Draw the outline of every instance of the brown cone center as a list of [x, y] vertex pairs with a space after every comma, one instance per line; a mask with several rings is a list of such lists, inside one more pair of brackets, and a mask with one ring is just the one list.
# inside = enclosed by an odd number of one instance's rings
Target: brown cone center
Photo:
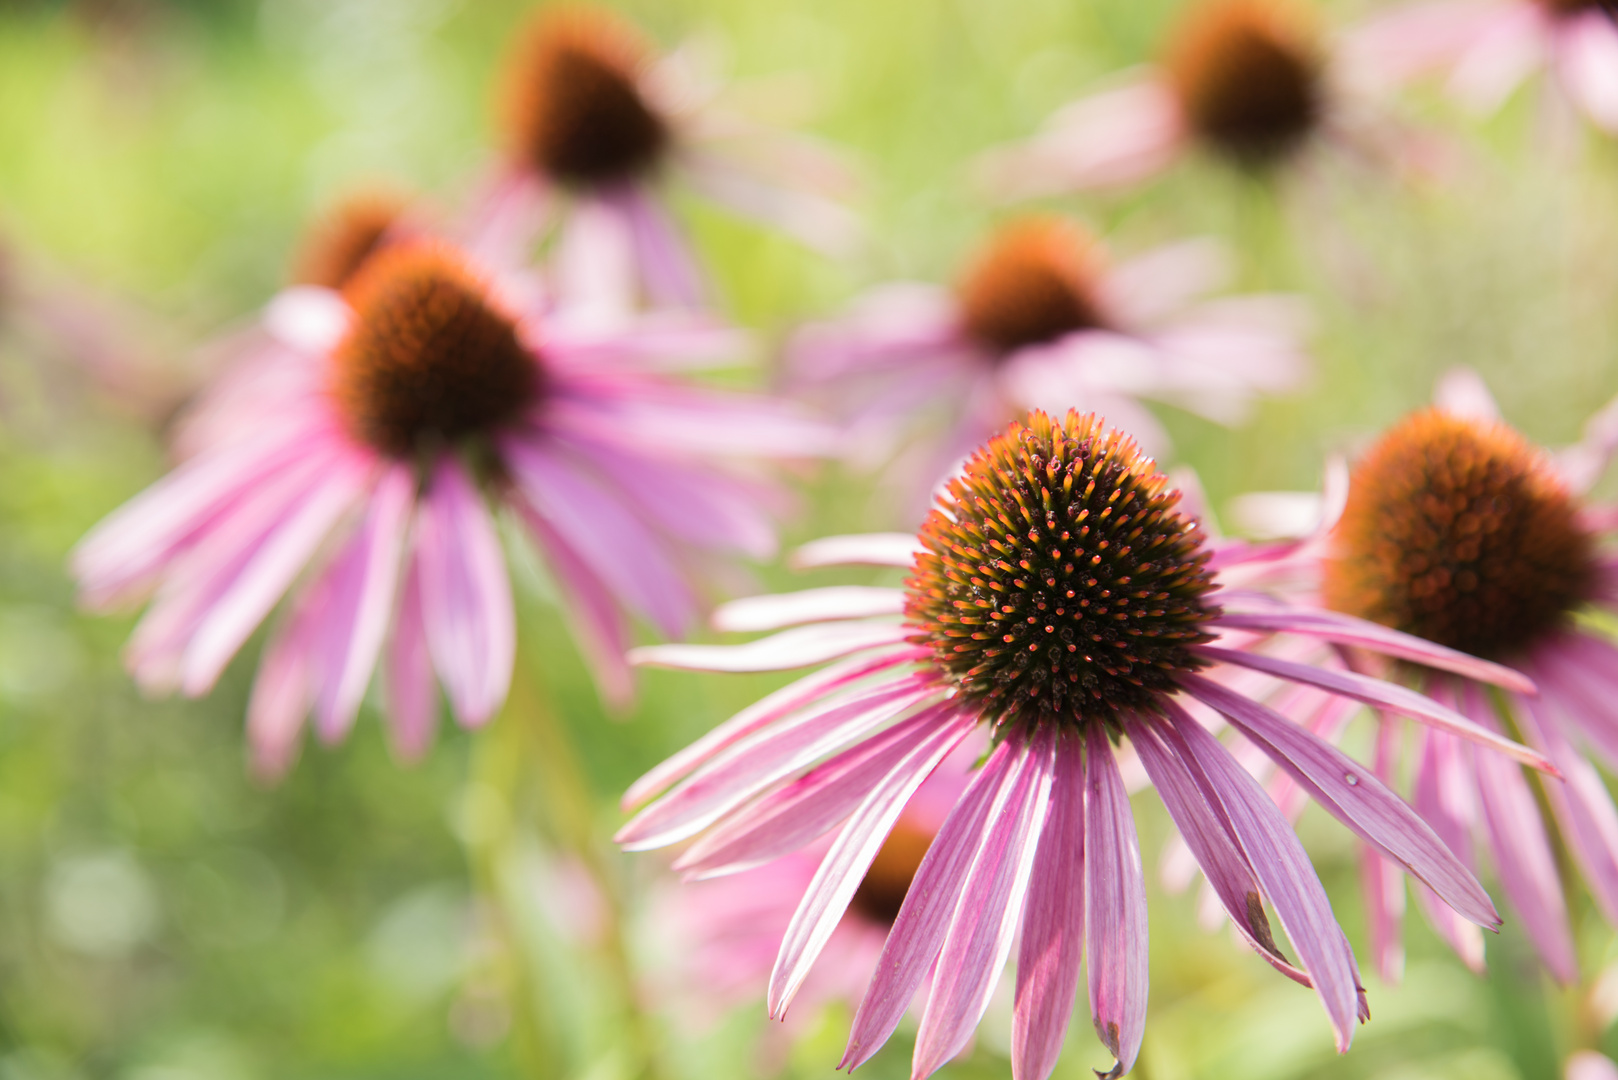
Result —
[[958, 288], [964, 332], [999, 357], [1029, 346], [1047, 343], [1074, 332], [1106, 325], [1095, 297], [1099, 259], [1094, 241], [1080, 228], [1058, 219], [1031, 219], [1003, 229], [969, 267]]
[[933, 834], [916, 826], [901, 818], [883, 844], [858, 888], [850, 905], [851, 909], [872, 922], [890, 926], [894, 922], [923, 859], [933, 839]]
[[484, 288], [449, 249], [414, 243], [390, 248], [371, 258], [347, 291], [355, 320], [334, 356], [332, 393], [353, 435], [386, 454], [407, 459], [426, 443], [458, 440], [492, 431], [519, 418], [542, 393], [542, 373], [533, 355], [519, 342], [513, 321], [492, 306]]
[[404, 208], [403, 200], [388, 195], [360, 195], [340, 202], [306, 233], [296, 264], [293, 280], [300, 284], [323, 286], [335, 290], [343, 289], [369, 259], [388, 242]]

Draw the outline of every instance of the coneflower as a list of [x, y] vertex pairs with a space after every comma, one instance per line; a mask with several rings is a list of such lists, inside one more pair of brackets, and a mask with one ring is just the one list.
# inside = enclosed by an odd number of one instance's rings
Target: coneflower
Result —
[[[1147, 1002], [1147, 928], [1141, 856], [1114, 748], [1128, 739], [1242, 935], [1278, 970], [1316, 990], [1343, 1050], [1366, 1010], [1353, 954], [1299, 840], [1266, 794], [1182, 702], [1217, 711], [1306, 787], [1323, 807], [1481, 926], [1499, 922], [1487, 895], [1428, 825], [1370, 772], [1276, 712], [1216, 681], [1223, 672], [1242, 669], [1378, 705], [1548, 768], [1542, 758], [1423, 696], [1380, 680], [1225, 647], [1218, 574], [1199, 527], [1177, 509], [1179, 494], [1126, 437], [1077, 412], [1059, 421], [1036, 411], [979, 450], [950, 484], [914, 541], [841, 539], [814, 554], [909, 566], [905, 588], [813, 590], [749, 603], [754, 628], [802, 625], [740, 647], [663, 645], [637, 651], [639, 662], [718, 671], [782, 669], [838, 661], [762, 700], [650, 773], [625, 796], [631, 806], [663, 792], [619, 832], [620, 843], [638, 851], [702, 837], [684, 865], [708, 875], [757, 865], [809, 845], [841, 825], [787, 928], [768, 987], [771, 1015], [785, 1011], [854, 898], [907, 801], [942, 759], [973, 732], [988, 732], [994, 747], [940, 828], [903, 900], [854, 1023], [843, 1066], [858, 1067], [882, 1046], [931, 972], [914, 1058], [914, 1076], [931, 1074], [966, 1044], [1019, 937], [1012, 1053], [1017, 1080], [1041, 1080], [1055, 1067], [1085, 959], [1094, 1029], [1115, 1059], [1109, 1078], [1129, 1071], [1141, 1045]], [[1267, 616], [1271, 632], [1362, 644], [1390, 655], [1521, 682], [1503, 669], [1351, 617], [1281, 606]], [[1298, 957], [1289, 960], [1271, 928], [1268, 902]]]

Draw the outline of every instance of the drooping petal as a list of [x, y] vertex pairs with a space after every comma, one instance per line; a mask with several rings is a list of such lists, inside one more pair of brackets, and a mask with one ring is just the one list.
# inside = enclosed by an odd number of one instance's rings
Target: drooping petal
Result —
[[1180, 683], [1194, 696], [1222, 714], [1277, 763], [1324, 808], [1381, 853], [1394, 860], [1432, 888], [1447, 903], [1481, 926], [1499, 926], [1500, 918], [1483, 887], [1419, 815], [1375, 776], [1334, 746], [1262, 705], [1198, 675], [1183, 675]]
[[892, 1034], [938, 955], [964, 881], [974, 862], [985, 826], [1003, 804], [1005, 783], [1014, 753], [1010, 741], [1003, 741], [993, 752], [957, 802], [923, 858], [884, 945], [874, 975], [854, 1019], [847, 1047], [838, 1068], [853, 1070], [873, 1056]]
[[844, 828], [821, 863], [784, 936], [768, 986], [768, 1012], [774, 1019], [782, 1016], [806, 976], [811, 965], [839, 923], [872, 862], [907, 801], [956, 744], [975, 726], [975, 718], [958, 711], [938, 737], [920, 742], [896, 768], [874, 786]]
[[1191, 717], [1171, 701], [1165, 703], [1169, 722], [1164, 731], [1211, 801], [1222, 805], [1256, 875], [1312, 980], [1336, 1034], [1339, 1053], [1347, 1051], [1361, 1004], [1357, 964], [1316, 874], [1295, 833], [1254, 779], [1234, 761], [1227, 750]]
[[824, 537], [801, 546], [792, 553], [789, 563], [793, 569], [802, 570], [844, 565], [869, 565], [911, 568], [920, 549], [915, 535], [907, 533], [874, 533]]
[[786, 593], [742, 598], [722, 605], [712, 614], [712, 624], [717, 630], [735, 632], [754, 632], [824, 621], [902, 614], [904, 607], [904, 592], [898, 589], [862, 586], [833, 586]]
[[434, 470], [418, 511], [414, 563], [419, 579], [428, 647], [437, 673], [457, 718], [464, 726], [477, 727], [490, 719], [506, 699], [515, 655], [515, 618], [511, 589], [493, 519], [461, 465], [445, 456]]
[[1574, 16], [1562, 36], [1561, 76], [1568, 93], [1583, 109], [1593, 122], [1608, 133], [1618, 133], [1618, 29], [1607, 10], [1589, 10]]
[[1036, 734], [1021, 751], [1009, 777], [1004, 805], [990, 822], [967, 878], [935, 967], [915, 1045], [912, 1078], [918, 1080], [928, 1076], [961, 1051], [969, 1041], [1004, 970], [1022, 910], [1029, 877], [1049, 803], [1056, 735], [1047, 728]]
[[1556, 776], [1555, 768], [1543, 755], [1481, 727], [1457, 712], [1403, 687], [1350, 672], [1337, 671], [1292, 662], [1261, 654], [1212, 646], [1191, 646], [1192, 651], [1215, 661], [1245, 667], [1287, 680], [1316, 686], [1419, 721], [1507, 755], [1533, 768]]
[[425, 626], [419, 575], [407, 572], [400, 585], [397, 611], [384, 665], [384, 697], [394, 752], [405, 761], [418, 761], [429, 749], [438, 719], [439, 703]]
[[643, 810], [620, 830], [614, 839], [628, 850], [645, 850], [665, 846], [691, 837], [768, 788], [874, 730], [927, 699], [941, 696], [936, 682], [913, 676], [883, 684], [846, 702], [806, 711], [771, 729], [755, 733], [721, 752], [654, 804]]
[[324, 604], [318, 584], [296, 600], [291, 614], [267, 646], [256, 675], [248, 706], [247, 729], [254, 771], [265, 780], [279, 779], [292, 764], [303, 725], [314, 699], [314, 651]]
[[1089, 1001], [1096, 1033], [1117, 1062], [1105, 1080], [1115, 1080], [1133, 1067], [1143, 1037], [1148, 996], [1148, 928], [1144, 877], [1136, 832], [1126, 790], [1102, 725], [1090, 724], [1087, 731], [1085, 783], [1085, 924]]
[[1075, 1001], [1084, 944], [1084, 765], [1082, 741], [1075, 734], [1063, 734], [1055, 752], [1049, 811], [1038, 844], [1027, 897], [1018, 960], [1012, 1035], [1012, 1067], [1014, 1080], [1046, 1080], [1058, 1060]]
[[901, 623], [841, 622], [790, 629], [768, 637], [735, 646], [674, 645], [645, 646], [631, 651], [630, 660], [635, 664], [690, 670], [737, 673], [787, 670], [816, 664], [883, 646], [900, 644], [914, 632]]

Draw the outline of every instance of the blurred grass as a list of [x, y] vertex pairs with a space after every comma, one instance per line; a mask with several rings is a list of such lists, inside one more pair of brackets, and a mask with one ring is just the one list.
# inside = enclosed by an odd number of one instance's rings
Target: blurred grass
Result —
[[[18, 346], [0, 334], [5, 386], [0, 494], [0, 1080], [498, 1077], [519, 1071], [489, 913], [474, 903], [462, 840], [533, 799], [484, 799], [466, 783], [476, 736], [447, 730], [427, 763], [407, 770], [391, 762], [371, 710], [345, 746], [309, 748], [287, 782], [266, 791], [245, 778], [241, 721], [257, 643], [203, 702], [141, 701], [117, 658], [131, 621], [79, 616], [61, 565], [82, 530], [162, 471], [161, 440], [96, 395], [64, 403], [39, 392]], [[280, 282], [302, 220], [349, 183], [391, 178], [454, 203], [486, 161], [491, 73], [527, 4], [504, 0], [281, 0], [171, 3], [107, 0], [0, 6], [0, 237], [98, 287], [135, 298], [193, 341], [248, 317]], [[1230, 432], [1164, 409], [1180, 459], [1196, 465], [1218, 506], [1241, 490], [1313, 486], [1326, 453], [1346, 450], [1428, 395], [1435, 375], [1454, 362], [1477, 366], [1530, 436], [1563, 442], [1617, 389], [1618, 222], [1613, 146], [1592, 144], [1578, 169], [1539, 152], [1528, 99], [1479, 131], [1432, 99], [1416, 99], [1410, 117], [1444, 125], [1457, 163], [1452, 177], [1413, 188], [1331, 155], [1271, 189], [1199, 161], [1139, 193], [1054, 202], [1110, 235], [1118, 252], [1206, 231], [1238, 246], [1243, 286], [1305, 293], [1316, 307], [1318, 374], [1307, 394], [1261, 405], [1251, 426]], [[858, 265], [836, 267], [704, 207], [681, 203], [735, 318], [772, 336], [889, 276], [946, 278], [997, 212], [973, 199], [960, 168], [981, 147], [1031, 131], [1049, 111], [1110, 71], [1149, 59], [1172, 0], [914, 0], [879, 6], [864, 0], [648, 0], [623, 6], [665, 44], [697, 31], [719, 38], [739, 79], [806, 74], [820, 94], [815, 129], [864, 156], [875, 246]], [[1473, 980], [1412, 915], [1404, 986], [1371, 986], [1374, 1019], [1340, 1060], [1313, 998], [1225, 939], [1196, 929], [1192, 898], [1163, 896], [1153, 884], [1152, 1019], [1139, 1075], [1157, 1080], [1197, 1077], [1554, 1077], [1567, 1042], [1569, 996], [1546, 985], [1510, 928], [1492, 945], [1490, 978]], [[523, 658], [553, 700], [580, 759], [598, 835], [617, 825], [616, 793], [643, 770], [773, 683], [648, 672], [632, 715], [607, 717], [536, 579], [523, 579]], [[753, 1076], [761, 1007], [699, 1032], [665, 1023], [659, 1037], [673, 1077]], [[866, 485], [832, 470], [810, 492], [792, 538], [892, 524], [869, 517]], [[533, 1005], [570, 1016], [600, 998], [607, 975], [558, 941], [533, 940], [549, 967]], [[1352, 938], [1363, 941], [1352, 843], [1311, 811], [1304, 829]], [[607, 1080], [624, 1072], [615, 1028], [587, 1025], [553, 1034], [586, 1076]], [[791, 1076], [830, 1076], [848, 1018], [829, 1014], [788, 1059]], [[1004, 1002], [952, 1078], [1006, 1076]], [[1079, 1017], [1058, 1076], [1073, 1078], [1105, 1060]], [[1150, 796], [1137, 800], [1148, 861], [1168, 830]], [[877, 1080], [908, 1075], [904, 1037], [865, 1069]], [[770, 588], [858, 578], [759, 568]], [[643, 858], [610, 863], [638, 895], [659, 864]], [[1607, 933], [1586, 914], [1587, 971], [1611, 957]], [[526, 817], [526, 843], [547, 844], [544, 825]]]

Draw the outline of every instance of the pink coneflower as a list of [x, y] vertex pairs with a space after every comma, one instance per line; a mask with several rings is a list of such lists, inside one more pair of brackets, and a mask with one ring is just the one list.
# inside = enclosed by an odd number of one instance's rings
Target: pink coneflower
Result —
[[[994, 748], [941, 827], [902, 903], [859, 1011], [842, 1065], [864, 1063], [892, 1033], [924, 979], [932, 974], [913, 1059], [916, 1077], [929, 1075], [967, 1043], [1019, 935], [1012, 1055], [1018, 1080], [1042, 1080], [1058, 1058], [1084, 957], [1092, 1018], [1120, 1076], [1134, 1063], [1143, 1035], [1147, 993], [1145, 890], [1132, 816], [1113, 749], [1128, 738], [1239, 930], [1270, 964], [1317, 991], [1343, 1050], [1365, 1008], [1353, 954], [1297, 837], [1257, 783], [1179, 701], [1182, 695], [1216, 710], [1307, 788], [1322, 806], [1482, 926], [1498, 923], [1488, 896], [1429, 826], [1379, 781], [1325, 741], [1209, 677], [1230, 666], [1376, 704], [1542, 765], [1543, 759], [1414, 692], [1361, 675], [1326, 670], [1218, 645], [1227, 616], [1213, 600], [1220, 583], [1198, 526], [1175, 509], [1180, 495], [1126, 437], [1072, 411], [1060, 422], [1036, 411], [973, 455], [914, 539], [841, 540], [814, 553], [911, 568], [904, 589], [815, 589], [754, 603], [754, 628], [803, 625], [743, 646], [663, 646], [639, 651], [638, 661], [710, 671], [774, 670], [838, 661], [761, 700], [643, 778], [625, 796], [631, 806], [670, 788], [619, 832], [620, 843], [639, 851], [699, 837], [682, 864], [706, 875], [756, 866], [810, 844], [844, 822], [792, 917], [769, 982], [769, 1012], [782, 1015], [841, 919], [906, 802], [938, 763], [975, 730], [990, 731]], [[1262, 618], [1268, 631], [1342, 641], [1487, 676], [1500, 669], [1364, 621], [1303, 608], [1276, 608]], [[1299, 956], [1296, 965], [1280, 950], [1264, 907], [1268, 899]]]
[[[1591, 422], [1586, 441], [1556, 458], [1534, 446], [1501, 421], [1486, 388], [1472, 373], [1459, 370], [1440, 384], [1439, 407], [1412, 415], [1386, 432], [1355, 467], [1339, 520], [1327, 520], [1314, 538], [1260, 570], [1253, 585], [1274, 574], [1292, 595], [1318, 595], [1325, 606], [1509, 665], [1532, 678], [1537, 696], [1407, 661], [1405, 666], [1426, 693], [1453, 706], [1487, 729], [1519, 737], [1554, 763], [1567, 782], [1541, 785], [1553, 823], [1606, 919], [1618, 925], [1618, 812], [1587, 752], [1611, 766], [1618, 763], [1612, 720], [1618, 717], [1618, 650], [1592, 617], [1618, 608], [1618, 564], [1601, 547], [1616, 523], [1612, 510], [1582, 503], [1617, 442], [1611, 410]], [[1566, 982], [1576, 977], [1576, 957], [1557, 857], [1534, 789], [1519, 769], [1429, 729], [1410, 764], [1414, 806], [1467, 864], [1487, 853], [1526, 932], [1552, 975]], [[1385, 868], [1374, 857], [1366, 862], [1367, 893], [1381, 967], [1396, 974], [1402, 892], [1379, 878]], [[1439, 933], [1475, 968], [1483, 965], [1483, 940], [1416, 892]], [[1378, 772], [1390, 778], [1399, 772], [1401, 740], [1386, 717], [1378, 741]]]
[[541, 11], [520, 37], [505, 76], [504, 120], [507, 164], [484, 209], [481, 248], [509, 250], [513, 243], [528, 244], [564, 204], [569, 208], [560, 241], [562, 260], [597, 265], [627, 263], [645, 296], [660, 304], [692, 305], [703, 299], [703, 279], [681, 235], [663, 206], [658, 190], [672, 174], [717, 203], [781, 228], [814, 247], [845, 251], [858, 233], [854, 218], [833, 196], [847, 187], [847, 171], [826, 149], [806, 139], [767, 129], [727, 106], [711, 79], [692, 71], [689, 55], [659, 59], [637, 29], [609, 10], [570, 5]]
[[242, 434], [205, 445], [178, 469], [95, 528], [72, 556], [86, 603], [102, 609], [153, 596], [126, 655], [137, 680], [149, 690], [206, 694], [237, 650], [290, 589], [295, 595], [268, 644], [249, 705], [249, 729], [259, 766], [272, 772], [288, 764], [307, 712], [327, 741], [346, 734], [379, 662], [390, 731], [401, 754], [420, 754], [428, 744], [439, 708], [435, 677], [462, 725], [483, 724], [504, 700], [515, 648], [513, 602], [492, 502], [526, 527], [574, 618], [578, 637], [609, 696], [627, 694], [625, 617], [640, 616], [671, 635], [687, 627], [697, 607], [688, 562], [700, 550], [768, 555], [773, 532], [759, 501], [769, 487], [725, 460], [757, 452], [797, 454], [813, 449], [820, 432], [781, 406], [677, 383], [658, 369], [715, 343], [713, 333], [672, 327], [581, 329], [505, 280], [489, 280], [460, 253], [440, 243], [396, 243], [370, 258], [340, 294], [320, 290], [285, 298], [284, 329], [297, 334], [278, 394], [266, 396]]
[[1064, 107], [1032, 141], [995, 151], [982, 162], [985, 185], [1000, 197], [1011, 198], [1132, 184], [1163, 171], [1193, 149], [1203, 149], [1245, 168], [1265, 168], [1281, 163], [1316, 140], [1348, 141], [1362, 121], [1349, 78], [1335, 65], [1309, 11], [1294, 0], [1195, 0], [1171, 34], [1160, 63], [1132, 74], [1112, 88]]
[[1618, 1080], [1618, 1063], [1596, 1051], [1582, 1050], [1570, 1055], [1565, 1064], [1564, 1080]]
[[792, 345], [789, 362], [799, 383], [850, 403], [845, 409], [858, 447], [877, 439], [888, 443], [930, 409], [943, 412], [949, 432], [940, 445], [928, 444], [916, 487], [925, 490], [951, 466], [1027, 408], [1063, 409], [1075, 403], [1119, 419], [1151, 445], [1164, 446], [1168, 437], [1139, 399], [1162, 399], [1224, 423], [1239, 421], [1255, 396], [1294, 388], [1309, 368], [1300, 344], [1304, 319], [1297, 301], [1272, 295], [1202, 299], [1226, 277], [1223, 253], [1212, 241], [1194, 241], [1161, 248], [1112, 266], [1099, 242], [1079, 226], [1061, 218], [1023, 218], [999, 230], [968, 265], [953, 290], [920, 284], [891, 285], [871, 293], [842, 321], [808, 327]]
[[1480, 112], [1493, 112], [1537, 68], [1550, 75], [1549, 86], [1605, 131], [1618, 135], [1618, 11], [1605, 0], [1440, 0], [1397, 9], [1371, 19], [1344, 42], [1367, 77], [1391, 87], [1434, 73], [1446, 76], [1447, 88], [1462, 103]]

